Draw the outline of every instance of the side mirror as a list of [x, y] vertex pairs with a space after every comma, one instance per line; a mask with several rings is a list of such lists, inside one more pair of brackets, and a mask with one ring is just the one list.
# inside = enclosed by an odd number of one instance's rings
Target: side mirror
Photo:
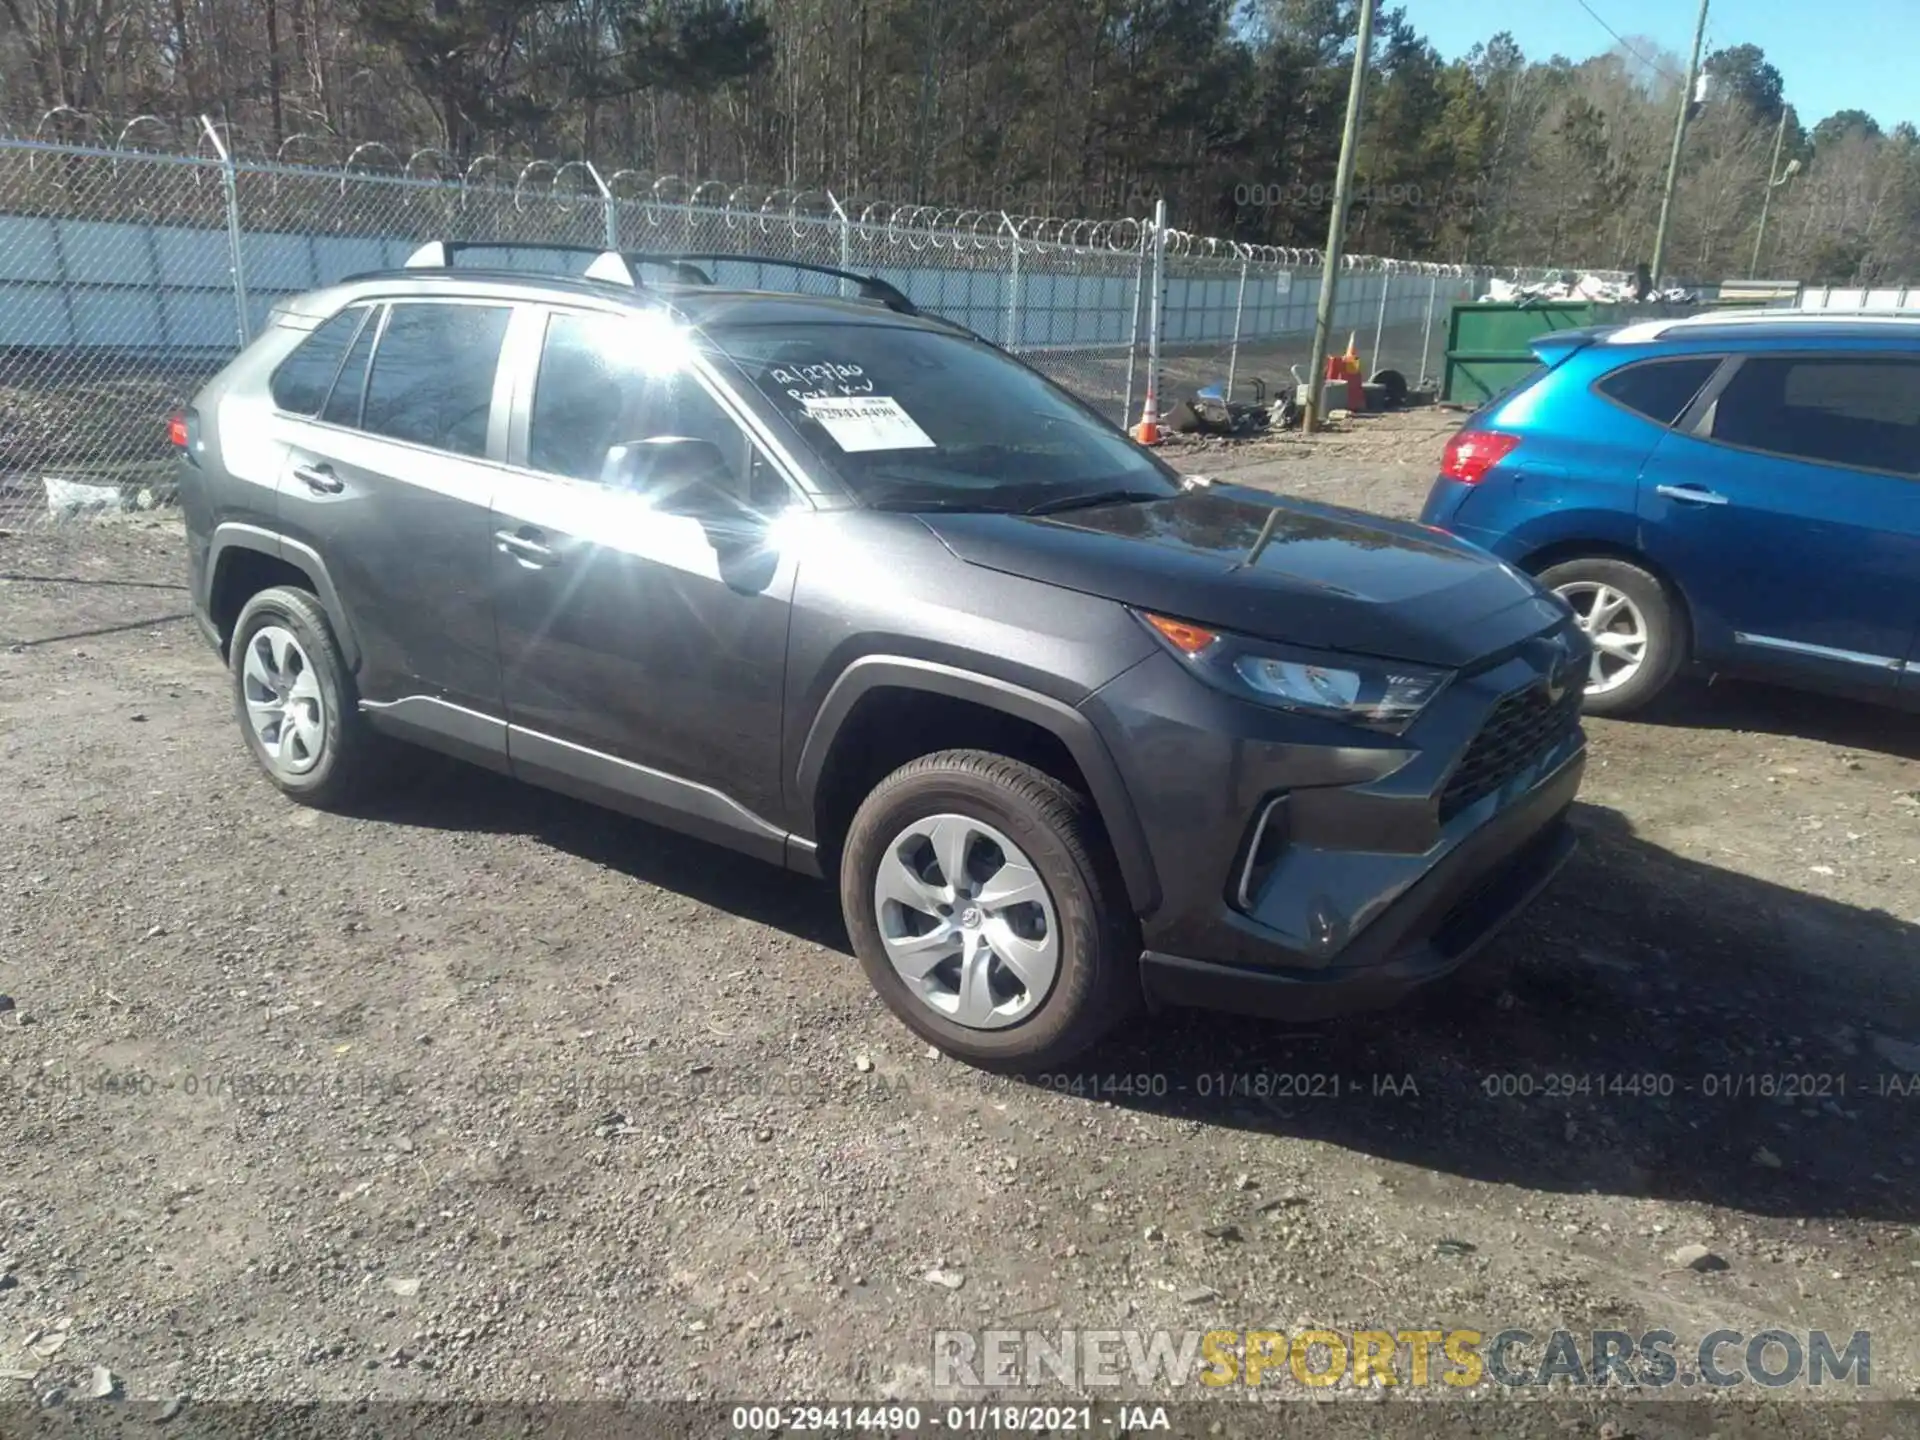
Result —
[[732, 492], [734, 478], [721, 449], [709, 440], [682, 436], [660, 436], [611, 447], [603, 464], [602, 483], [650, 495], [661, 511], [701, 518], [733, 517], [742, 509]]

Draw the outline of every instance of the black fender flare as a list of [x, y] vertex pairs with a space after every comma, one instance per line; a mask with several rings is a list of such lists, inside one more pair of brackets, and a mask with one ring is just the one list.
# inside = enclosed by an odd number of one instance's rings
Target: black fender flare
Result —
[[835, 740], [859, 701], [879, 687], [915, 690], [973, 702], [1037, 725], [1062, 742], [1085, 778], [1107, 834], [1136, 915], [1149, 915], [1160, 903], [1159, 882], [1146, 835], [1118, 767], [1098, 730], [1085, 714], [1069, 704], [1003, 680], [939, 663], [889, 655], [868, 655], [855, 660], [838, 676], [812, 719], [799, 758], [796, 777], [799, 800], [807, 813], [814, 813], [820, 780]]
[[[304, 574], [325, 610], [349, 669], [357, 672], [360, 662], [360, 651], [353, 628], [340, 601], [336, 587], [322, 557], [309, 546], [262, 527], [238, 522], [225, 522], [216, 526], [211, 536], [206, 567], [208, 593], [197, 599], [205, 612], [211, 614], [211, 599], [217, 591], [223, 558], [229, 550], [248, 550], [278, 558]], [[223, 648], [231, 637], [221, 636]]]

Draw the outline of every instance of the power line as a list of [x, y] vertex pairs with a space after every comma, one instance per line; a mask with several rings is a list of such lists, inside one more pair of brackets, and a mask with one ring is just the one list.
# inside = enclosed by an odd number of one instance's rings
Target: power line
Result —
[[1574, 1], [1624, 49], [1652, 70], [1685, 83], [1684, 78], [1640, 51], [1616, 30], [1585, 0]]

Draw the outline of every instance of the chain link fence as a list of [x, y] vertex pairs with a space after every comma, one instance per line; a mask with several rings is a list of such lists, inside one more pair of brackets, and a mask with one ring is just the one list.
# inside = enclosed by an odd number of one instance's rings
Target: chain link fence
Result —
[[[1160, 394], [1175, 401], [1202, 386], [1215, 386], [1238, 401], [1270, 396], [1306, 380], [1323, 270], [1322, 252], [1226, 242], [1168, 230]], [[1482, 297], [1492, 276], [1526, 282], [1560, 274], [1549, 269], [1488, 269], [1356, 255], [1344, 257], [1329, 334], [1329, 352], [1343, 354], [1351, 343], [1366, 375], [1397, 371], [1409, 391], [1436, 390], [1443, 365], [1450, 307]], [[1609, 280], [1626, 278], [1613, 272], [1588, 272]]]
[[[264, 325], [279, 300], [357, 273], [399, 266], [420, 241], [438, 239], [722, 256], [704, 266], [718, 285], [842, 293], [844, 281], [755, 262], [799, 261], [879, 275], [924, 308], [952, 318], [1020, 355], [1119, 423], [1136, 417], [1147, 388], [1148, 326], [1161, 323], [1161, 405], [1218, 381], [1261, 378], [1271, 394], [1308, 355], [1318, 288], [1318, 254], [1202, 239], [1136, 219], [1097, 221], [844, 201], [830, 194], [723, 186], [575, 162], [476, 160], [462, 167], [438, 150], [403, 157], [376, 142], [355, 147], [338, 166], [294, 164], [302, 137], [291, 137], [271, 162], [232, 157], [218, 126], [204, 126], [200, 154], [162, 154], [130, 148], [147, 136], [136, 120], [111, 145], [0, 137], [0, 524], [170, 503], [172, 466], [166, 419]], [[1414, 386], [1434, 370], [1449, 304], [1478, 294], [1488, 274], [1354, 256], [1349, 262], [1334, 323], [1339, 349], [1352, 333], [1370, 371], [1397, 367]], [[579, 272], [584, 260], [535, 248], [488, 258], [501, 266]], [[1152, 305], [1157, 259], [1164, 289]]]

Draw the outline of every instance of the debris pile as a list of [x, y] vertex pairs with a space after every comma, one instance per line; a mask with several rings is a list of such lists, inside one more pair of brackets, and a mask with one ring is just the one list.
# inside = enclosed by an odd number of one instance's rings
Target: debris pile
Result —
[[1490, 280], [1487, 292], [1479, 297], [1481, 302], [1511, 303], [1533, 300], [1552, 301], [1581, 300], [1608, 303], [1626, 303], [1644, 300], [1680, 304], [1698, 303], [1698, 294], [1685, 288], [1649, 289], [1643, 294], [1635, 280], [1611, 280], [1590, 273], [1574, 277], [1565, 274], [1556, 279], [1521, 283], [1494, 278]]

